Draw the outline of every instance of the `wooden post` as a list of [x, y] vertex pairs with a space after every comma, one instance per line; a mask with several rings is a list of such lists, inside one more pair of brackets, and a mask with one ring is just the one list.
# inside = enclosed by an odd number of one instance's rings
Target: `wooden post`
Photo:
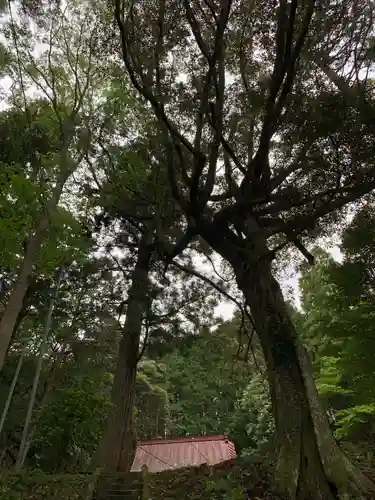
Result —
[[84, 500], [92, 500], [94, 497], [96, 486], [101, 473], [101, 469], [100, 468], [96, 468], [92, 475], [92, 477], [88, 485]]
[[151, 498], [149, 488], [149, 480], [148, 469], [146, 465], [142, 465], [142, 500], [151, 500]]

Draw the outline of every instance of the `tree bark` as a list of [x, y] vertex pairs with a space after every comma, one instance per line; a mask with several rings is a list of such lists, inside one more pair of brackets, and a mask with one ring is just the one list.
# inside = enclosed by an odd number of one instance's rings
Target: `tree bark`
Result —
[[29, 285], [29, 280], [32, 274], [34, 265], [38, 257], [39, 253], [49, 221], [46, 215], [40, 222], [33, 235], [30, 239], [26, 248], [26, 252], [18, 278], [14, 288], [10, 296], [5, 310], [0, 322], [0, 369], [1, 371], [17, 321], [23, 306], [23, 302]]
[[233, 263], [237, 281], [251, 310], [266, 362], [276, 428], [276, 435], [278, 446], [278, 459], [276, 467], [276, 478], [282, 492], [287, 494], [289, 499], [308, 500], [336, 500], [350, 494], [350, 498], [363, 498], [360, 494], [375, 492], [374, 484], [351, 464], [338, 447], [330, 430], [327, 417], [320, 403], [312, 372], [312, 367], [306, 350], [298, 341], [295, 329], [288, 313], [279, 284], [272, 275], [270, 260], [260, 258], [245, 269], [242, 262]]
[[5, 359], [7, 358], [9, 353], [21, 327], [23, 321], [27, 316], [29, 312], [30, 303], [36, 291], [35, 282], [30, 284], [30, 279], [27, 290], [23, 300], [22, 308], [19, 313], [16, 320], [15, 325], [13, 329], [10, 341], [9, 341], [5, 357]]
[[100, 444], [94, 460], [95, 467], [99, 467], [106, 472], [129, 471], [132, 465], [136, 449], [136, 438], [133, 423], [133, 408], [135, 392], [136, 376], [143, 319], [149, 306], [148, 292], [149, 288], [149, 272], [152, 249], [144, 237], [139, 246], [137, 261], [132, 276], [132, 283], [129, 291], [126, 318], [120, 342], [115, 376], [112, 389], [112, 406], [109, 417], [108, 425]]

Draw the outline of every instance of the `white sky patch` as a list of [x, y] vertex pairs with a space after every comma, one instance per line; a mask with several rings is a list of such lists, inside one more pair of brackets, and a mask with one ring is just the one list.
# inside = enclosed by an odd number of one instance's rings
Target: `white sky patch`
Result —
[[[295, 306], [300, 310], [301, 308], [301, 291], [299, 286], [300, 274], [299, 272], [295, 271], [293, 275], [290, 276], [281, 282], [281, 286], [284, 292], [290, 294], [291, 291], [293, 301]], [[331, 254], [334, 260], [341, 263], [343, 259], [343, 256], [339, 247], [336, 245], [330, 248], [325, 248], [326, 251]]]

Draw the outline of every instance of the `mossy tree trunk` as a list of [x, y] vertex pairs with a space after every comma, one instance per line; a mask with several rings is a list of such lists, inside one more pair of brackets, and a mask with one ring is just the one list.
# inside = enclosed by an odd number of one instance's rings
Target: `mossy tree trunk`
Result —
[[250, 307], [267, 365], [268, 377], [276, 426], [276, 436], [278, 445], [277, 480], [282, 491], [287, 493], [290, 499], [334, 500], [347, 493], [366, 492], [375, 491], [371, 482], [366, 478], [351, 464], [338, 447], [330, 430], [327, 417], [320, 403], [306, 349], [299, 343], [294, 326], [289, 317], [279, 284], [272, 275], [269, 261], [261, 259], [243, 272], [243, 266], [236, 270], [237, 281]]
[[278, 460], [276, 466], [276, 479], [281, 492], [291, 500], [334, 500], [351, 497], [344, 496], [348, 493], [354, 498], [362, 498], [355, 495], [371, 493], [375, 498], [375, 485], [352, 465], [337, 445], [331, 432], [326, 414], [319, 400], [311, 364], [306, 350], [299, 342], [295, 328], [290, 318], [279, 284], [272, 274], [271, 265], [271, 256], [264, 237], [254, 223], [253, 232], [248, 235], [247, 242], [241, 249], [228, 239], [217, 237], [218, 231], [203, 228], [202, 234], [211, 246], [232, 265], [238, 286], [243, 293], [247, 304], [250, 309], [266, 362], [271, 396], [276, 427], [276, 438], [278, 446]]

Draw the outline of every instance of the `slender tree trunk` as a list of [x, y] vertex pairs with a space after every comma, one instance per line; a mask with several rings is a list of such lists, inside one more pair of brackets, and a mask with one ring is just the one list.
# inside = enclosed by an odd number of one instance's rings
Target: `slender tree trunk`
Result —
[[16, 322], [11, 335], [11, 338], [8, 345], [6, 352], [5, 358], [7, 358], [10, 350], [13, 344], [19, 330], [21, 326], [23, 319], [26, 317], [27, 313], [23, 306], [22, 310], [20, 312], [17, 317]]
[[18, 379], [23, 364], [25, 353], [25, 351], [23, 351], [20, 356], [17, 365], [8, 394], [8, 396], [4, 406], [0, 422], [0, 434], [1, 436], [3, 430], [7, 415], [10, 407], [14, 392]]
[[5, 458], [7, 452], [7, 448], [5, 445], [4, 447], [0, 453], [0, 467], [1, 467]]
[[[40, 400], [38, 403], [39, 405], [39, 409], [43, 409], [47, 403], [49, 397], [52, 390], [55, 385], [55, 377], [58, 366], [57, 361], [48, 374], [48, 379], [43, 388]], [[33, 420], [32, 425], [28, 430], [27, 437], [23, 452], [23, 456], [20, 460], [20, 467], [22, 470], [26, 457], [28, 456], [29, 450], [33, 441], [34, 435], [36, 433], [38, 424], [41, 418], [42, 418], [40, 414], [38, 420]], [[35, 409], [35, 402], [34, 407]]]
[[35, 286], [29, 284], [25, 295], [23, 301], [22, 308], [19, 313], [17, 317], [15, 325], [12, 332], [11, 338], [8, 345], [6, 353], [5, 358], [6, 359], [13, 344], [21, 327], [23, 321], [27, 316], [29, 312], [29, 307], [30, 301], [33, 296], [35, 292]]
[[94, 465], [108, 472], [129, 471], [133, 462], [136, 449], [136, 439], [133, 424], [133, 406], [135, 393], [136, 375], [142, 326], [142, 322], [149, 306], [148, 292], [149, 288], [149, 272], [152, 249], [143, 238], [139, 248], [137, 262], [132, 275], [132, 282], [128, 295], [127, 313], [125, 323], [120, 341], [116, 371], [112, 389], [112, 404], [107, 427], [94, 460]]
[[356, 498], [355, 494], [375, 492], [375, 486], [353, 466], [340, 450], [331, 433], [326, 415], [320, 403], [312, 372], [312, 367], [306, 350], [298, 341], [295, 329], [289, 317], [279, 284], [272, 275], [270, 262], [264, 258], [244, 270], [243, 262], [233, 263], [238, 284], [244, 295], [251, 310], [266, 362], [276, 428], [276, 434], [278, 446], [278, 460], [276, 468], [277, 479], [282, 492], [286, 493], [290, 499], [307, 500], [331, 500], [345, 497], [348, 492]]
[[33, 411], [36, 399], [37, 391], [41, 374], [43, 361], [47, 346], [49, 333], [51, 325], [54, 305], [59, 290], [62, 272], [60, 269], [58, 276], [54, 293], [51, 297], [50, 303], [45, 325], [44, 332], [35, 375], [26, 416], [22, 436], [19, 450], [15, 466], [15, 470], [18, 472], [23, 466], [31, 442], [29, 430]]

